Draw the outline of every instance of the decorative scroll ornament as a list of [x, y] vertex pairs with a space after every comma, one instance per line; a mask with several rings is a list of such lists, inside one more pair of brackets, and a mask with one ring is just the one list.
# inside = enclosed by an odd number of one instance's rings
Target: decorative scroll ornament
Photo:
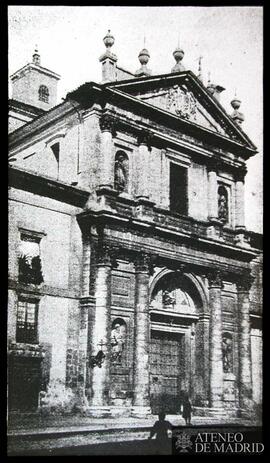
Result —
[[153, 262], [150, 255], [145, 253], [141, 253], [137, 255], [137, 256], [134, 263], [135, 265], [136, 272], [146, 272], [150, 274], [151, 276], [153, 273]]
[[235, 171], [234, 178], [235, 176], [235, 181], [239, 181], [244, 182], [245, 177], [247, 173], [247, 167], [244, 165], [240, 167]]
[[151, 149], [151, 146], [153, 142], [154, 136], [150, 132], [146, 130], [142, 130], [138, 135], [137, 139], [139, 146], [140, 144], [144, 144], [149, 148], [147, 149]]
[[166, 110], [173, 112], [181, 117], [186, 119], [190, 119], [196, 122], [197, 114], [197, 102], [195, 98], [192, 93], [176, 85], [176, 86], [170, 88], [167, 94], [167, 101]]
[[246, 275], [240, 276], [236, 284], [239, 292], [249, 292], [249, 290], [250, 290], [255, 278], [252, 275], [248, 274]]
[[213, 271], [209, 271], [207, 275], [209, 284], [209, 288], [214, 287], [223, 288], [223, 284], [221, 272], [212, 270]]
[[114, 267], [118, 267], [117, 260], [117, 255], [119, 255], [119, 248], [113, 247], [103, 242], [99, 242], [98, 244], [97, 251], [97, 261], [99, 265], [110, 265]]
[[220, 160], [215, 157], [213, 157], [207, 160], [207, 167], [209, 172], [214, 172], [218, 173], [218, 171], [222, 168], [222, 164]]
[[99, 122], [101, 131], [111, 131], [114, 136], [116, 132], [116, 121], [114, 117], [112, 115], [108, 114], [103, 114], [100, 119]]

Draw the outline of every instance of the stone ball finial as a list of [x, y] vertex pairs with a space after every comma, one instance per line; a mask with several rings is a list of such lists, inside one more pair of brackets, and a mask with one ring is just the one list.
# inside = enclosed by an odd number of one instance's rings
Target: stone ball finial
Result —
[[103, 39], [103, 41], [105, 45], [106, 48], [109, 49], [114, 45], [115, 39], [111, 33], [111, 32], [109, 29], [106, 35]]
[[34, 52], [32, 56], [33, 63], [37, 65], [40, 65], [40, 54], [39, 54], [37, 45], [36, 44]]
[[173, 53], [176, 63], [171, 70], [171, 73], [175, 73], [185, 71], [185, 68], [181, 62], [184, 56], [184, 51], [178, 46]]
[[209, 83], [207, 87], [208, 92], [212, 95], [215, 93], [215, 87], [217, 86], [213, 85], [215, 84]]
[[241, 125], [244, 121], [245, 119], [244, 114], [238, 111], [238, 108], [239, 110], [241, 104], [241, 100], [240, 100], [235, 96], [231, 102], [231, 105], [234, 110], [231, 116], [233, 120], [237, 123]]
[[145, 48], [141, 50], [138, 56], [138, 58], [142, 66], [147, 64], [150, 58], [150, 55], [147, 49], [146, 50]]
[[184, 56], [184, 52], [181, 48], [177, 47], [173, 53], [173, 55], [175, 59], [176, 63], [178, 63], [182, 60]]
[[234, 98], [231, 102], [231, 106], [232, 106], [234, 110], [238, 110], [239, 109], [241, 104], [241, 100], [237, 99], [239, 98]]

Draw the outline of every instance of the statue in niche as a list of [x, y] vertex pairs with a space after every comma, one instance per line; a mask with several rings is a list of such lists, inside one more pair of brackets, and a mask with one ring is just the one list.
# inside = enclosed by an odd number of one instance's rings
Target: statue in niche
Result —
[[220, 187], [218, 191], [218, 217], [221, 221], [225, 223], [228, 222], [228, 198], [226, 189], [224, 187]]
[[167, 305], [171, 305], [175, 304], [176, 301], [174, 297], [172, 297], [170, 291], [166, 290], [164, 290], [162, 296], [162, 300], [164, 305], [167, 306]]
[[222, 343], [223, 364], [223, 368], [224, 372], [228, 373], [232, 372], [232, 346], [233, 348], [232, 342], [232, 338], [227, 336], [223, 336]]
[[126, 335], [126, 328], [125, 324], [120, 325], [120, 323], [117, 323], [113, 325], [111, 333], [111, 357], [113, 362], [120, 362], [120, 364], [122, 360], [122, 356], [124, 348]]
[[120, 192], [121, 192], [125, 190], [127, 185], [127, 158], [125, 154], [126, 153], [120, 152], [116, 154], [115, 163], [115, 179], [114, 177], [115, 189]]

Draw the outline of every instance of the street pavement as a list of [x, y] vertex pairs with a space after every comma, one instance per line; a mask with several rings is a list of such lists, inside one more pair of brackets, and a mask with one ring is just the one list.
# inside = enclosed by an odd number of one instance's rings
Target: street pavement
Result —
[[[157, 418], [156, 414], [143, 419], [127, 417], [111, 418], [98, 418], [77, 416], [42, 416], [34, 414], [11, 415], [8, 424], [8, 452], [9, 456], [32, 455], [125, 455], [171, 454], [168, 449], [158, 447], [156, 441], [148, 439], [152, 427]], [[225, 427], [236, 428], [243, 425], [254, 426], [258, 423], [245, 422], [236, 418], [230, 418], [230, 424], [225, 417], [217, 419], [208, 417], [193, 417], [192, 422], [193, 427]], [[167, 415], [166, 419], [174, 426], [187, 429], [184, 420], [181, 415]]]

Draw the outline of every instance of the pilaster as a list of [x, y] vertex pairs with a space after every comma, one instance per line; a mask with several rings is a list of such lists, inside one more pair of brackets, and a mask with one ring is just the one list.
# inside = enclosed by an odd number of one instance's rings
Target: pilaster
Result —
[[134, 399], [132, 412], [136, 415], [144, 415], [150, 413], [149, 380], [149, 332], [150, 328], [149, 307], [149, 278], [151, 266], [150, 256], [142, 252], [135, 260], [135, 270], [136, 274], [135, 289], [135, 316], [134, 339]]
[[210, 344], [209, 361], [209, 368], [210, 372], [209, 383], [210, 388], [209, 395], [209, 402], [210, 406], [215, 408], [222, 407], [223, 395], [223, 370], [222, 347], [222, 323], [221, 300], [222, 278], [220, 272], [216, 271], [212, 271], [208, 273], [209, 293], [210, 319], [210, 333], [209, 340]]
[[253, 279], [248, 273], [247, 275], [240, 277], [237, 283], [238, 299], [238, 313], [239, 321], [238, 319], [239, 331], [239, 404], [241, 409], [249, 409], [252, 403], [252, 387], [251, 364], [251, 350], [250, 327], [250, 308], [249, 293]]

